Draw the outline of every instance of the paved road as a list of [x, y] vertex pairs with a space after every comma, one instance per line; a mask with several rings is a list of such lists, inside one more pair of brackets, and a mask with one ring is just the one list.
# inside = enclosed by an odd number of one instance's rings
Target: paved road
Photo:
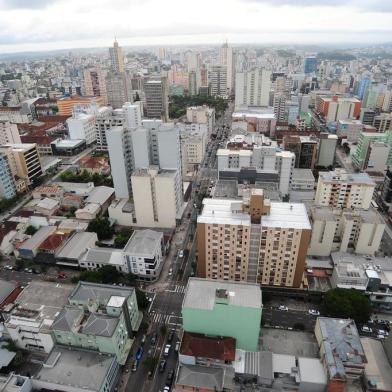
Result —
[[315, 322], [317, 317], [309, 314], [307, 312], [295, 310], [281, 311], [277, 309], [265, 308], [262, 313], [263, 323], [266, 325], [275, 327], [294, 328], [300, 329], [299, 325], [302, 325], [306, 331], [314, 331]]

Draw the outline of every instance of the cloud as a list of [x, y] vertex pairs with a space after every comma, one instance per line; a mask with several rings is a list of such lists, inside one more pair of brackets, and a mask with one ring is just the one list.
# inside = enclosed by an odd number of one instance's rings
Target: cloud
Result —
[[40, 9], [45, 8], [53, 4], [53, 2], [58, 1], [60, 0], [0, 0], [0, 10], [26, 9]]
[[350, 0], [346, 1], [336, 0], [331, 0], [327, 1], [323, 0], [244, 0], [247, 2], [266, 4], [275, 6], [279, 7], [283, 6], [304, 7], [333, 7], [337, 6], [342, 7], [350, 7], [371, 12], [392, 12], [392, 0]]

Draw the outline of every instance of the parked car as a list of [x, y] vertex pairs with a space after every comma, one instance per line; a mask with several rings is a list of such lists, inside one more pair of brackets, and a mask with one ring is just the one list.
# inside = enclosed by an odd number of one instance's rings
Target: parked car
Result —
[[173, 272], [173, 270], [171, 267], [168, 272], [168, 275], [171, 276]]
[[13, 270], [13, 266], [9, 265], [5, 265], [4, 268], [4, 269], [9, 270]]
[[288, 307], [284, 305], [280, 305], [278, 308], [278, 310], [283, 311], [288, 311]]
[[174, 337], [175, 331], [174, 329], [171, 329], [168, 334], [168, 338], [167, 339], [168, 343], [171, 343]]
[[159, 372], [162, 373], [163, 373], [166, 367], [166, 360], [164, 359], [160, 361], [159, 366]]
[[60, 271], [60, 272], [57, 273], [57, 277], [61, 279], [65, 279], [67, 276], [65, 272]]
[[157, 333], [154, 333], [151, 337], [150, 343], [151, 345], [155, 345], [157, 341], [158, 336]]
[[388, 336], [389, 334], [387, 331], [380, 329], [377, 331], [379, 335], [381, 335]]
[[143, 347], [139, 347], [139, 348], [136, 353], [135, 357], [138, 361], [139, 360], [142, 358], [143, 354]]
[[166, 344], [164, 350], [163, 356], [166, 358], [169, 356], [171, 348], [171, 345], [170, 344]]
[[180, 347], [180, 341], [178, 341], [175, 346], [175, 352], [178, 352]]
[[132, 368], [132, 372], [136, 372], [137, 370], [139, 361], [137, 360], [136, 359], [133, 363]]
[[185, 255], [184, 254], [183, 250], [179, 250], [178, 255], [179, 258], [181, 258]]
[[365, 326], [364, 325], [361, 329], [362, 332], [371, 333], [373, 332], [372, 328]]
[[168, 372], [166, 380], [166, 386], [171, 386], [173, 382], [174, 376], [174, 369], [170, 369]]
[[318, 316], [320, 315], [320, 312], [317, 310], [313, 309], [309, 309], [308, 313], [311, 315]]

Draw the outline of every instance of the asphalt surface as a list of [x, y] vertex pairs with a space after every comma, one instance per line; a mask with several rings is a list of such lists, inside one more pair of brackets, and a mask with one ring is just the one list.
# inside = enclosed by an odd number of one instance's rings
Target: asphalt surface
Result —
[[301, 324], [305, 331], [313, 332], [317, 316], [310, 315], [308, 312], [296, 310], [281, 311], [281, 310], [270, 308], [264, 308], [262, 314], [262, 318], [264, 325], [275, 327], [280, 327], [288, 329], [290, 328], [297, 329], [302, 329]]

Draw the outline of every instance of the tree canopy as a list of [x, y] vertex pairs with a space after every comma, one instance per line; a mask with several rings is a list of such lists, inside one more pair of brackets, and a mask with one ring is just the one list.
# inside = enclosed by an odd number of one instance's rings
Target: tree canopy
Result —
[[83, 281], [95, 283], [111, 284], [120, 282], [122, 275], [115, 267], [107, 265], [109, 266], [104, 266], [96, 270], [92, 271], [82, 271], [78, 277], [72, 278], [72, 282], [75, 283], [79, 281]]
[[372, 311], [369, 299], [365, 294], [357, 290], [353, 289], [335, 288], [327, 292], [324, 298], [323, 305], [324, 311], [329, 317], [346, 318], [352, 319], [357, 323], [364, 323], [368, 321]]
[[95, 186], [102, 186], [102, 185], [106, 186], [113, 187], [113, 181], [111, 176], [107, 176], [96, 173], [92, 174], [85, 170], [79, 172], [75, 172], [71, 170], [67, 170], [60, 175], [61, 180], [65, 182], [80, 182], [82, 183], [93, 182]]
[[220, 115], [228, 106], [228, 101], [224, 98], [213, 96], [208, 96], [197, 95], [193, 96], [171, 96], [170, 99], [169, 110], [169, 114], [170, 118], [178, 118], [186, 114], [186, 108], [192, 106], [197, 106], [206, 105], [215, 109], [217, 115]]
[[89, 223], [87, 231], [91, 232], [95, 232], [97, 235], [99, 240], [102, 240], [111, 239], [114, 233], [114, 229], [107, 218], [105, 217], [97, 217]]

